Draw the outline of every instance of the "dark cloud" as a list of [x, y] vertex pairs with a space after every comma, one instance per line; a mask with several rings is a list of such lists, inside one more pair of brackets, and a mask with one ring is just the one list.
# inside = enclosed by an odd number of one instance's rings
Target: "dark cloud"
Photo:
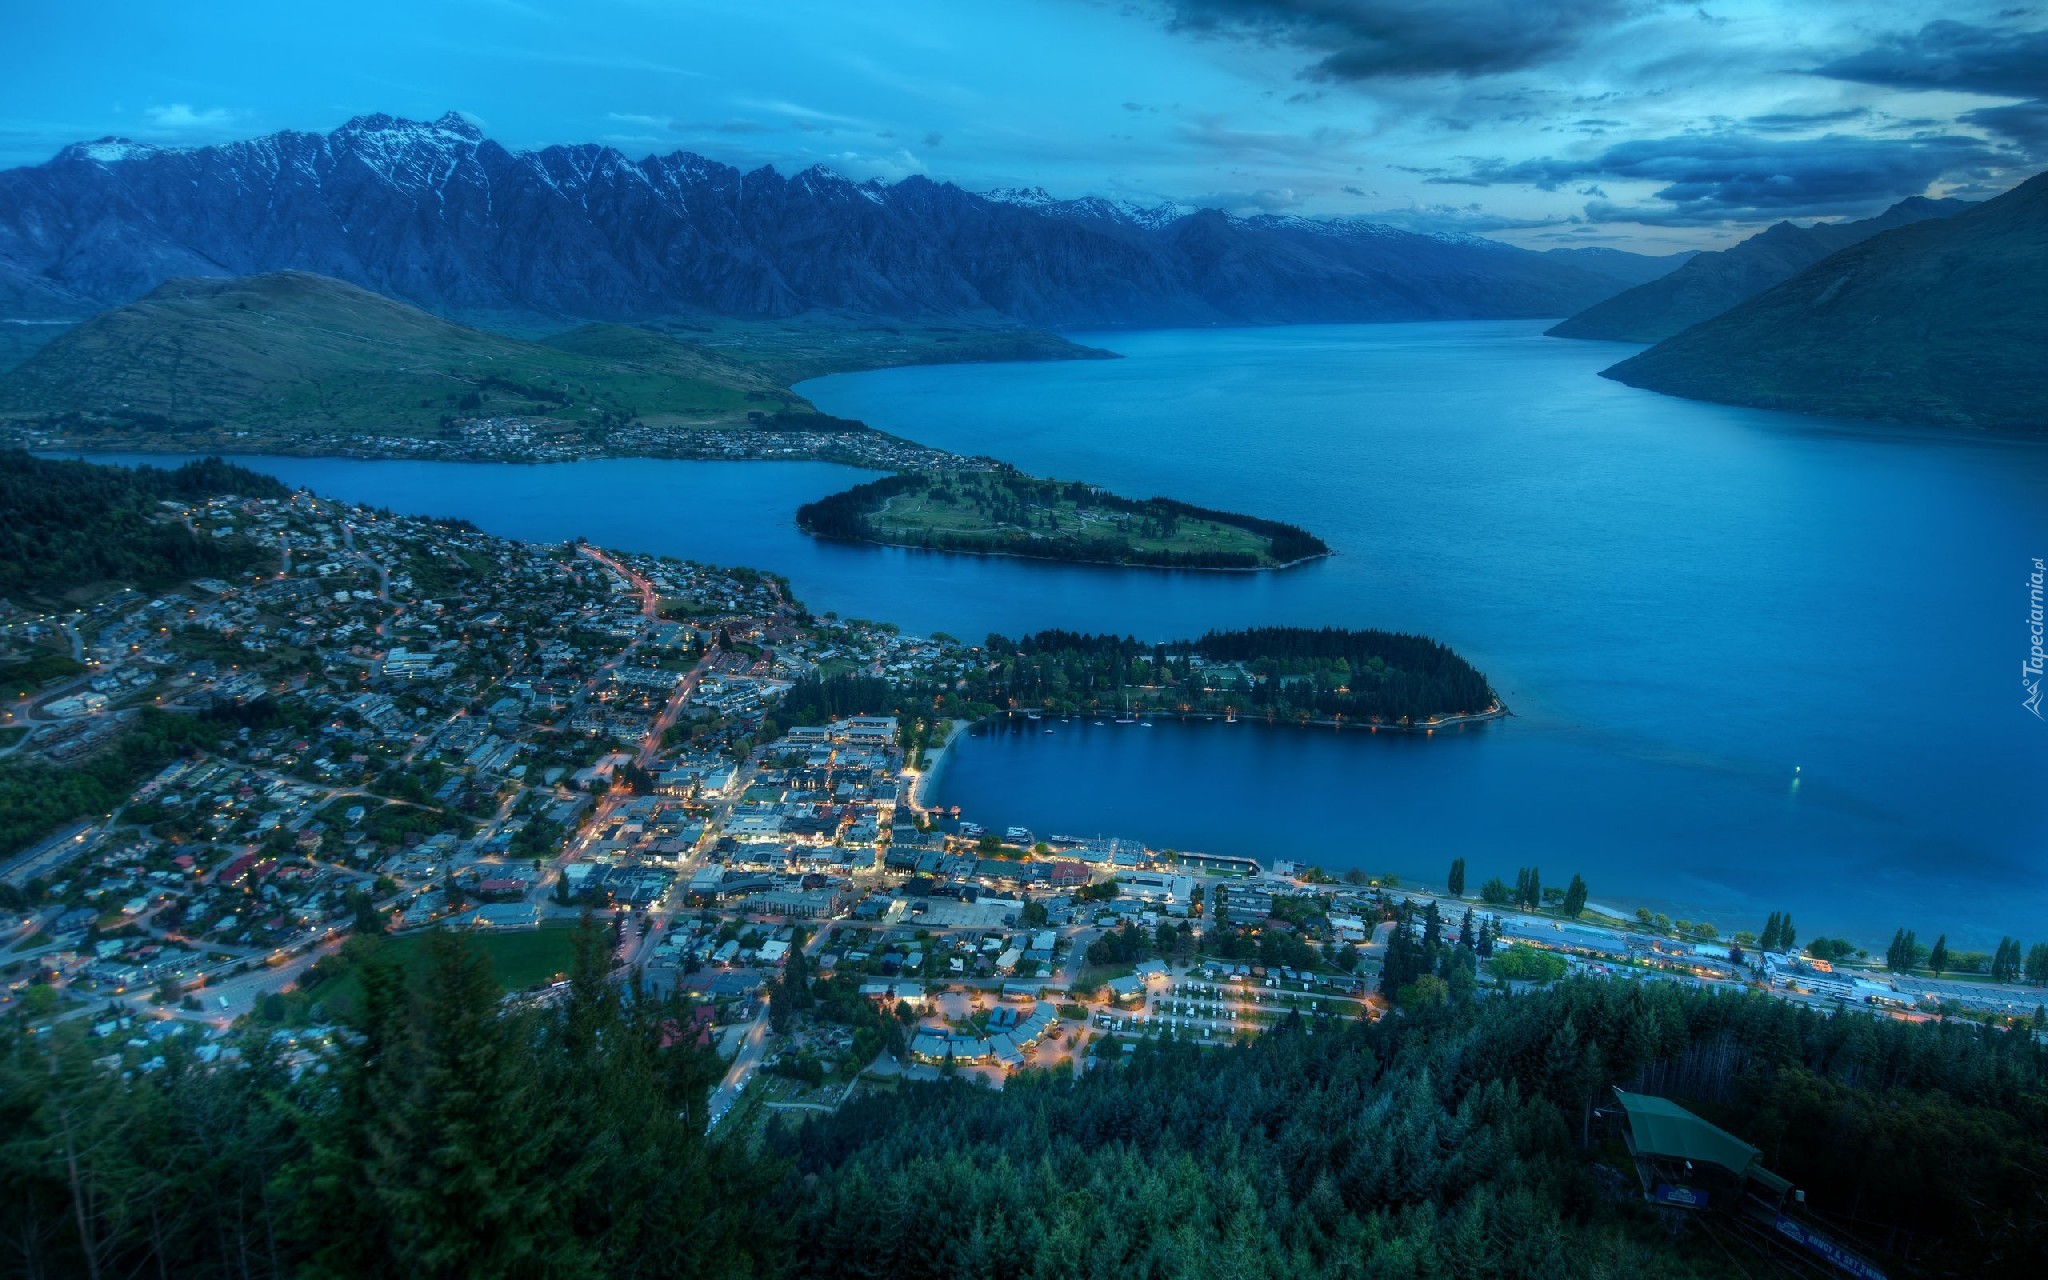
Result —
[[1515, 163], [1477, 163], [1466, 174], [1427, 179], [1431, 182], [1512, 183], [1553, 191], [1575, 182], [1597, 179], [1661, 183], [1653, 197], [1665, 204], [1630, 208], [1611, 205], [1588, 206], [1589, 218], [1699, 225], [1736, 220], [1868, 213], [1896, 199], [1921, 193], [1938, 178], [1979, 175], [1999, 168], [2011, 158], [1972, 136], [1943, 136], [1895, 139], [1835, 135], [1795, 140], [1732, 132], [1622, 141], [1587, 159], [1545, 158]]
[[1845, 108], [1840, 110], [1812, 113], [1772, 113], [1750, 116], [1743, 122], [1747, 128], [1761, 132], [1802, 132], [1826, 125], [1844, 123], [1869, 117], [1872, 113], [1866, 108]]
[[1960, 121], [2013, 139], [2037, 156], [2048, 152], [2048, 101], [2038, 100], [1973, 110], [1960, 117]]
[[1914, 34], [1890, 34], [1868, 50], [1834, 60], [1812, 70], [1823, 77], [1900, 88], [1952, 90], [2032, 99], [2041, 97], [2048, 82], [2048, 30], [2016, 31], [1942, 20], [1927, 24]]
[[1294, 46], [1319, 56], [1305, 71], [1313, 78], [1347, 81], [1438, 76], [1469, 77], [1516, 70], [1549, 62], [1577, 47], [1588, 32], [1614, 23], [1641, 6], [1629, 0], [1552, 0], [1540, 4], [1522, 0], [1164, 0], [1170, 29], [1194, 34]]
[[1204, 116], [1181, 122], [1177, 132], [1188, 142], [1231, 159], [1246, 160], [1279, 157], [1291, 160], [1322, 160], [1363, 139], [1364, 135], [1356, 130], [1326, 126], [1301, 134], [1235, 128], [1222, 116]]

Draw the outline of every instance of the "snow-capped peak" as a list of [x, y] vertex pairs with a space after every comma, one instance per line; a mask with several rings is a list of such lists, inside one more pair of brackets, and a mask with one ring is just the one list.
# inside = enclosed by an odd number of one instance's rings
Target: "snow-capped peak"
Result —
[[349, 133], [394, 132], [418, 135], [439, 134], [452, 134], [471, 140], [479, 139], [483, 136], [480, 130], [459, 112], [450, 111], [431, 121], [420, 121], [379, 112], [352, 117], [340, 127], [340, 132]]
[[1042, 208], [1059, 202], [1041, 187], [1012, 187], [992, 189], [984, 194], [986, 199], [994, 202], [1029, 208]]
[[1053, 216], [1071, 219], [1092, 219], [1150, 229], [1164, 226], [1185, 216], [1191, 210], [1169, 202], [1150, 207], [1130, 200], [1090, 196], [1073, 199], [1060, 199], [1052, 196], [1041, 187], [992, 189], [983, 195], [990, 201], [1043, 212]]
[[114, 136], [109, 136], [90, 142], [73, 144], [65, 148], [63, 154], [102, 164], [110, 164], [155, 153], [161, 149], [152, 145]]
[[458, 166], [473, 154], [484, 137], [478, 128], [452, 110], [433, 122], [412, 121], [380, 113], [352, 118], [333, 135], [335, 141], [394, 184], [403, 187], [438, 187], [447, 182]]

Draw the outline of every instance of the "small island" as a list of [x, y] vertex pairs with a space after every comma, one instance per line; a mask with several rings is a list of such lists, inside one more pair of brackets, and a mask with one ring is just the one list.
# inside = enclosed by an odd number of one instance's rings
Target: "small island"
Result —
[[1290, 524], [1194, 506], [1168, 498], [1128, 499], [1085, 483], [1036, 478], [1003, 466], [984, 469], [909, 471], [869, 482], [799, 508], [798, 526], [817, 537], [924, 549], [1083, 563], [1207, 570], [1263, 570], [1289, 567], [1330, 554], [1324, 541]]

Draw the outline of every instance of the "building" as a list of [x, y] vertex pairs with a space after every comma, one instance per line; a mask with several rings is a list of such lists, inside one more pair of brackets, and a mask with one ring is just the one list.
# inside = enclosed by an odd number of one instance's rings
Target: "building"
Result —
[[836, 890], [825, 889], [808, 891], [775, 890], [763, 895], [760, 901], [760, 909], [764, 914], [778, 915], [793, 919], [813, 919], [828, 918], [839, 914], [844, 902], [843, 895]]

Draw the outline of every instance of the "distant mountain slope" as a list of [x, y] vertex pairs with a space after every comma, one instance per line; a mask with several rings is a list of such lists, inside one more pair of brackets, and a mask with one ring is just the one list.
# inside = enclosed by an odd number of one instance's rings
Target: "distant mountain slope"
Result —
[[18, 294], [23, 308], [100, 307], [133, 301], [170, 277], [238, 276], [291, 268], [335, 277], [455, 319], [530, 325], [535, 318], [643, 321], [691, 313], [763, 318], [823, 311], [896, 318], [995, 321], [1062, 327], [1569, 315], [1612, 293], [1626, 273], [1472, 238], [1419, 235], [1373, 224], [1132, 209], [1100, 201], [1030, 203], [977, 195], [922, 178], [858, 184], [818, 167], [787, 177], [765, 168], [746, 173], [684, 152], [637, 161], [595, 144], [512, 153], [453, 114], [428, 124], [366, 115], [327, 135], [292, 131], [224, 145], [173, 151], [110, 139], [69, 147], [47, 164], [0, 172], [0, 305]]
[[1929, 219], [1950, 217], [1971, 207], [1971, 202], [1914, 197], [1897, 203], [1878, 216], [1854, 222], [1801, 227], [1782, 221], [1726, 250], [1699, 254], [1670, 273], [1597, 303], [1548, 330], [1551, 336], [1649, 343], [1662, 341], [1786, 280], [1829, 255], [1889, 229]]
[[1900, 422], [2048, 432], [2048, 180], [2042, 173], [2013, 190], [1954, 217], [1890, 230], [1834, 255], [1783, 284], [1605, 371], [1604, 375], [1634, 386], [1697, 399]]
[[1644, 255], [1604, 247], [1584, 246], [1554, 248], [1543, 251], [1546, 257], [1607, 276], [1629, 286], [1637, 286], [1666, 277], [1699, 255], [1699, 251], [1687, 250], [1659, 256]]
[[694, 425], [744, 421], [749, 410], [811, 412], [809, 405], [766, 375], [660, 335], [613, 326], [577, 331], [545, 346], [462, 326], [348, 284], [307, 273], [283, 272], [240, 279], [181, 279], [167, 282], [141, 301], [102, 314], [61, 335], [0, 380], [0, 412], [50, 414], [73, 411], [169, 424], [207, 422], [226, 427], [410, 434], [434, 427], [444, 415], [543, 414], [571, 421], [614, 422], [638, 416], [654, 424]]

